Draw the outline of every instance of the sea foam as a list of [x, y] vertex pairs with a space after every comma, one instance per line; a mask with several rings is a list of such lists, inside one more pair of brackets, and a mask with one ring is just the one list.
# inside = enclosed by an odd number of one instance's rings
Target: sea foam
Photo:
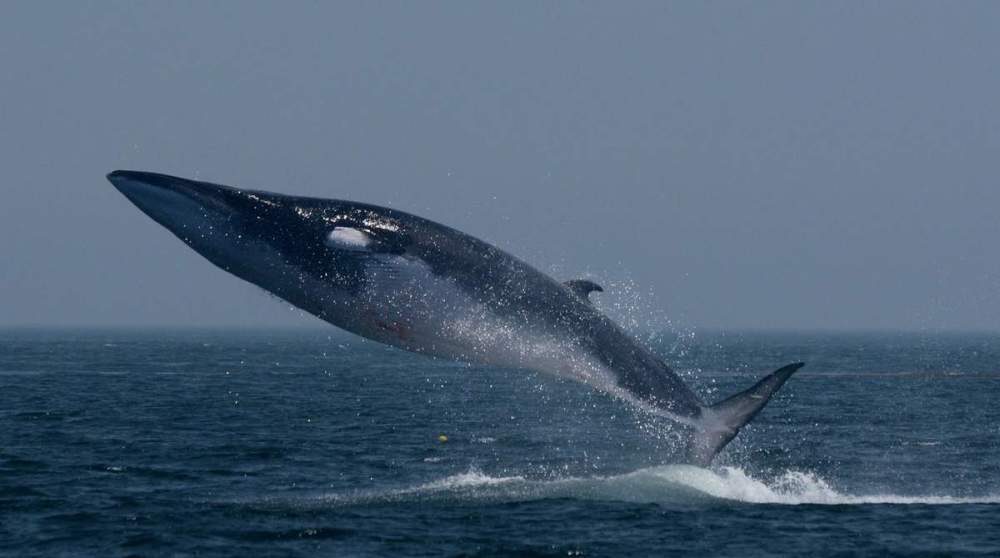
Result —
[[1000, 504], [1000, 494], [977, 496], [956, 496], [943, 494], [909, 495], [886, 493], [852, 494], [836, 489], [826, 480], [812, 472], [787, 470], [766, 481], [755, 477], [738, 467], [708, 469], [685, 465], [667, 465], [641, 469], [620, 475], [533, 480], [520, 475], [489, 475], [475, 468], [428, 482], [391, 490], [325, 494], [309, 499], [315, 504], [354, 505], [422, 500], [517, 502], [561, 498], [642, 503], [677, 504], [719, 503], [785, 505], [863, 505], [892, 504], [899, 505]]

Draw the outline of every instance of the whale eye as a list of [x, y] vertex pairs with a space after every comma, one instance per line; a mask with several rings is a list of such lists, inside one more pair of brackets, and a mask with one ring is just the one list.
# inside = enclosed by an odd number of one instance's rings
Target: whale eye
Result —
[[336, 227], [326, 236], [326, 244], [330, 247], [335, 249], [359, 251], [365, 251], [371, 243], [371, 237], [365, 232], [358, 229], [347, 227]]

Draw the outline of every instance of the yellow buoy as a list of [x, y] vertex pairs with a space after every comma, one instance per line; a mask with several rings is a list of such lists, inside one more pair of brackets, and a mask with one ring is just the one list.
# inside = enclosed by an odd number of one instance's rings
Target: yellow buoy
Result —
[[448, 437], [446, 435], [442, 434], [437, 437], [439, 442], [444, 443], [448, 441]]

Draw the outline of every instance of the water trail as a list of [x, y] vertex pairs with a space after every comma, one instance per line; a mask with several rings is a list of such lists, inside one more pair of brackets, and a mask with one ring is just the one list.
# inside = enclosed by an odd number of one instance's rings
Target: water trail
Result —
[[573, 477], [551, 480], [533, 480], [520, 476], [492, 476], [475, 469], [429, 482], [393, 490], [325, 494], [297, 501], [295, 505], [304, 507], [347, 506], [416, 501], [483, 502], [522, 502], [561, 498], [601, 501], [692, 505], [718, 503], [788, 505], [873, 505], [877, 504], [918, 505], [1000, 504], [1000, 493], [980, 496], [928, 495], [907, 495], [890, 493], [850, 494], [837, 490], [826, 480], [811, 472], [788, 470], [769, 481], [758, 480], [736, 466], [714, 470], [685, 465], [668, 465], [641, 469], [620, 475], [593, 477]]

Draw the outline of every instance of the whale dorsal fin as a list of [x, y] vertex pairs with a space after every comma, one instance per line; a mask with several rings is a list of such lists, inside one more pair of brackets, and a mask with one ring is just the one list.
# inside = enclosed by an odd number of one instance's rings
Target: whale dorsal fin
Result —
[[583, 300], [589, 303], [590, 302], [589, 295], [592, 291], [603, 292], [603, 288], [599, 285], [589, 280], [571, 280], [565, 282], [564, 285], [570, 289], [575, 294]]

